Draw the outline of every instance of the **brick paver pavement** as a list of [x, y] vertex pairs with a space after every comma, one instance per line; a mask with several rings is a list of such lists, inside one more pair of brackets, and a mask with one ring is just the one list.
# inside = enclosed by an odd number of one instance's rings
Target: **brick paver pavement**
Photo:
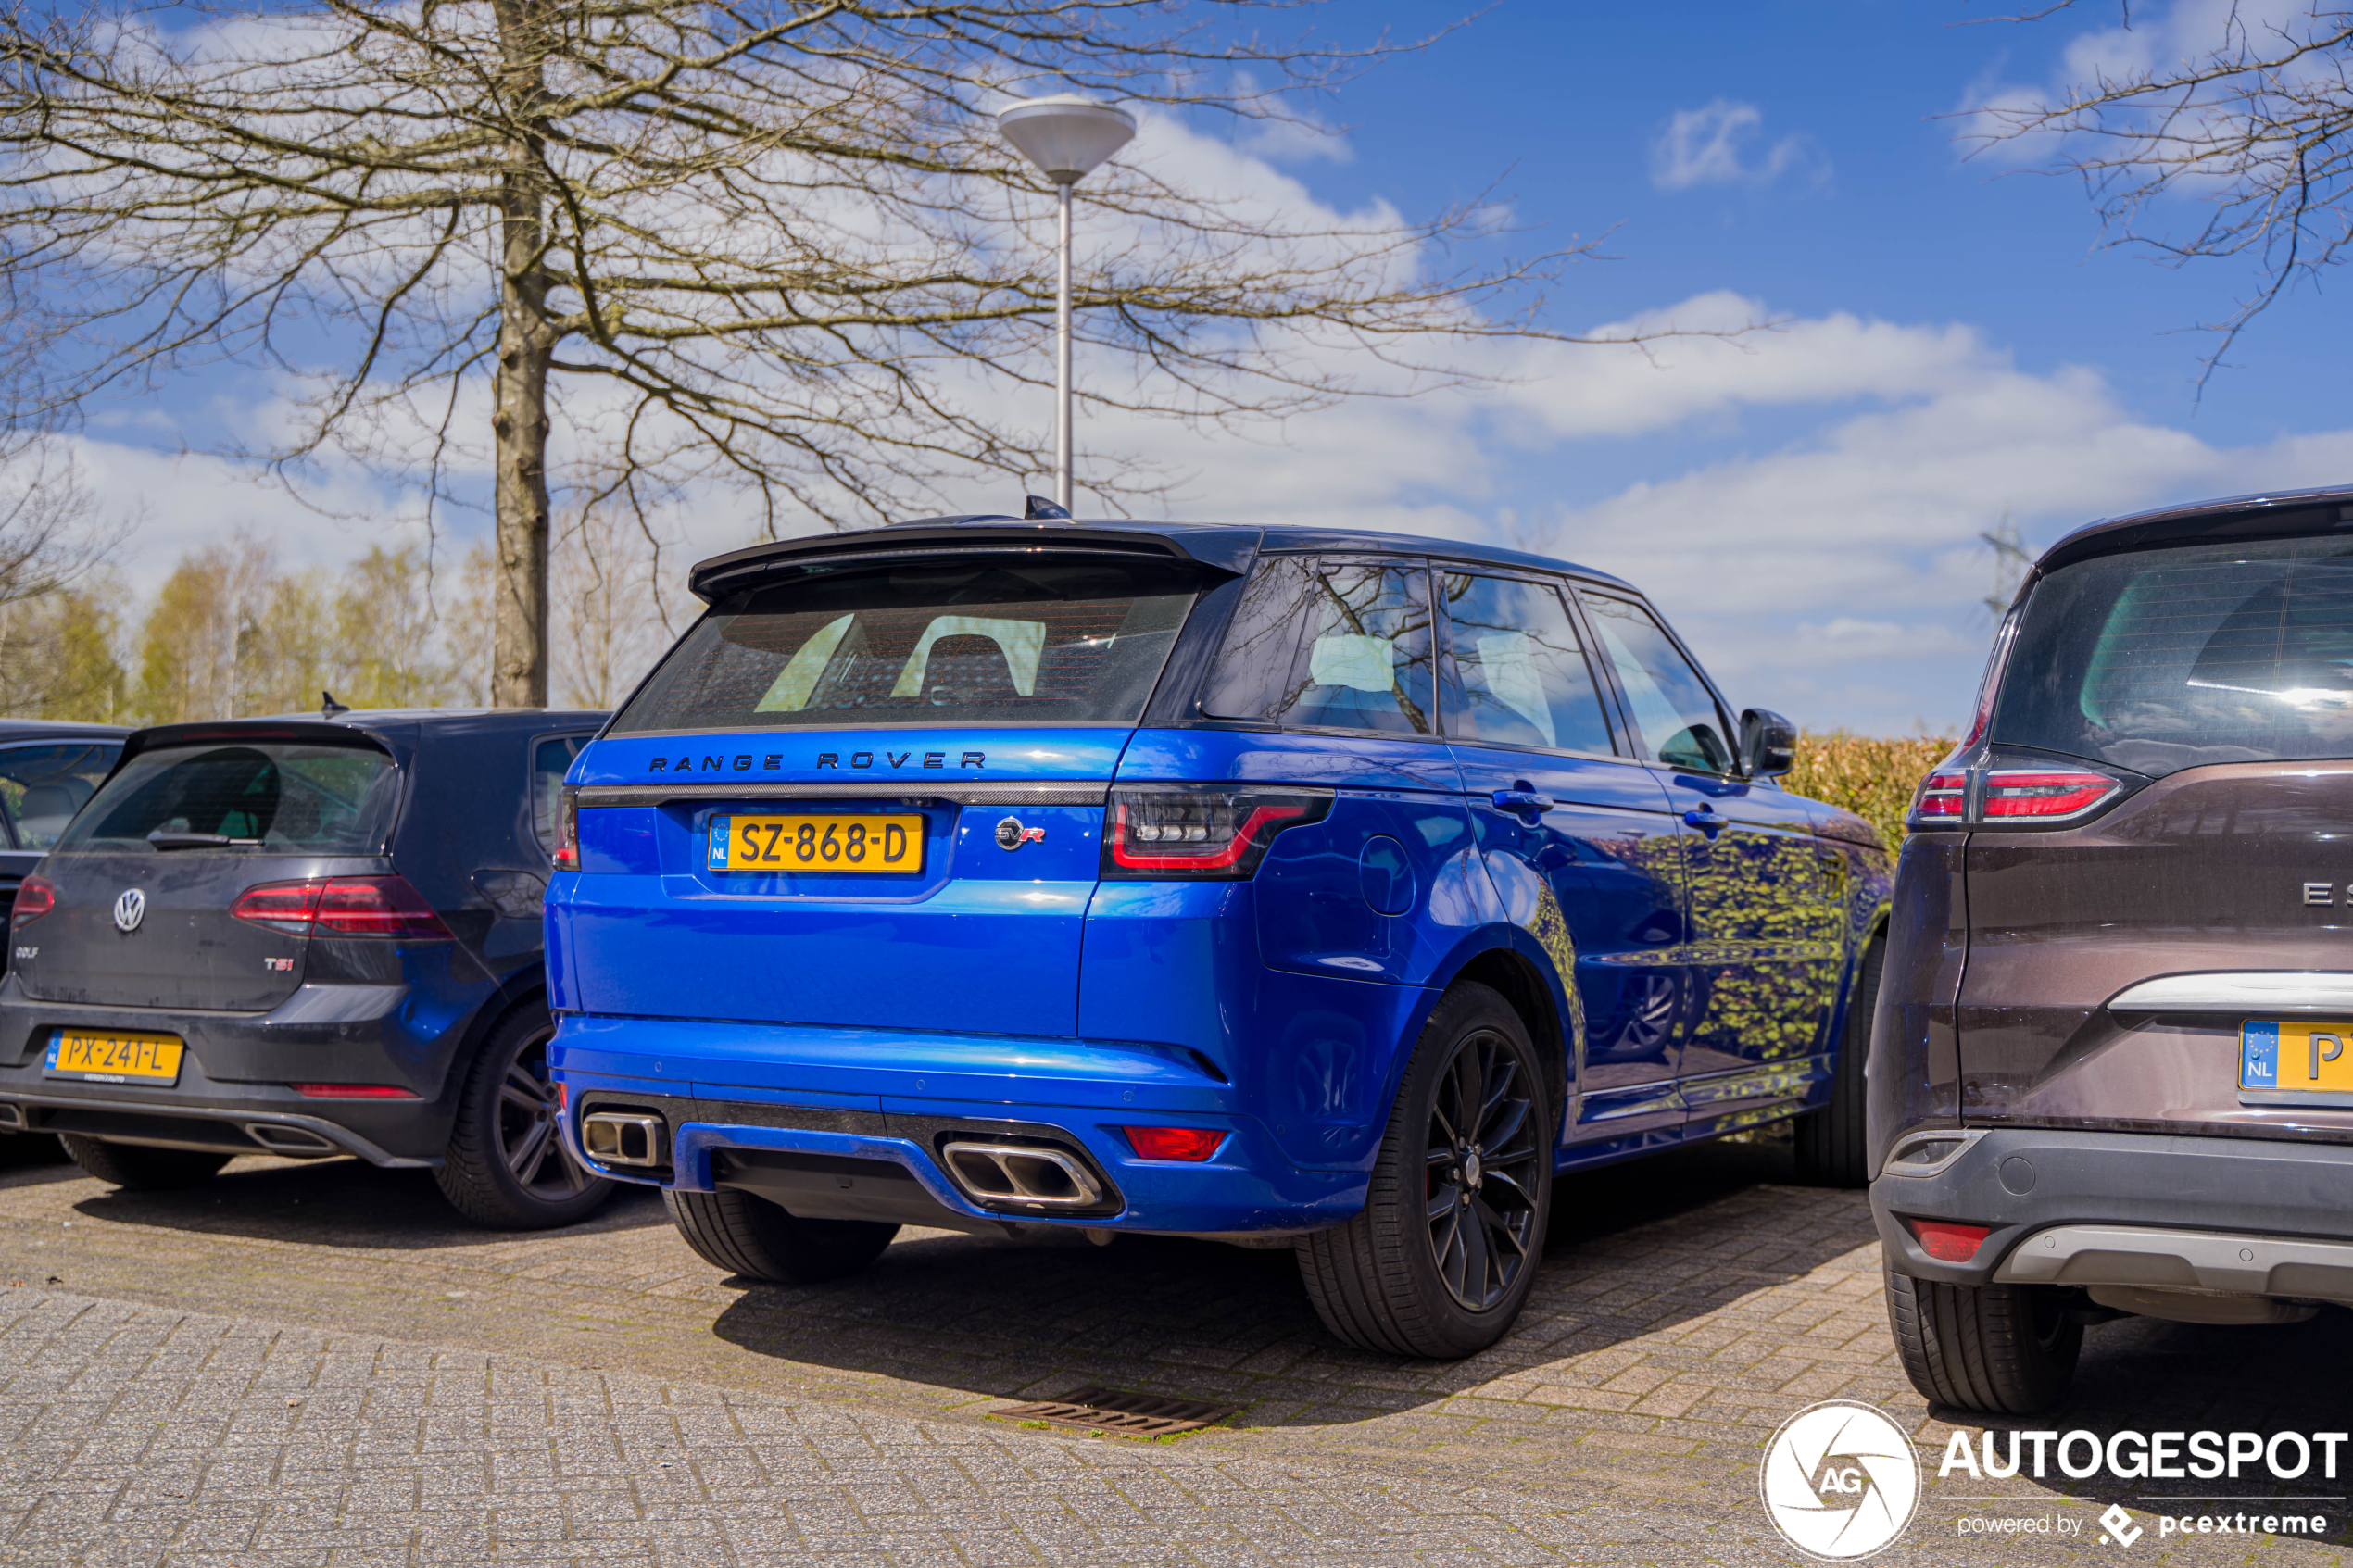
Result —
[[[1112, 1246], [906, 1233], [863, 1277], [801, 1290], [726, 1281], [676, 1241], [655, 1201], [632, 1192], [587, 1225], [526, 1237], [466, 1229], [422, 1177], [350, 1165], [243, 1160], [207, 1187], [174, 1195], [115, 1194], [62, 1165], [0, 1175], [0, 1562], [31, 1562], [1414, 1563], [1793, 1562], [1756, 1502], [1757, 1456], [1781, 1420], [1825, 1397], [1873, 1402], [1912, 1431], [1931, 1474], [1913, 1527], [1881, 1562], [2139, 1560], [2320, 1564], [2346, 1557], [2348, 1485], [1933, 1479], [1949, 1434], [1904, 1382], [1883, 1323], [1877, 1248], [1860, 1197], [1789, 1185], [1784, 1146], [1703, 1148], [1563, 1182], [1544, 1269], [1521, 1325], [1494, 1349], [1458, 1364], [1403, 1363], [1341, 1349], [1321, 1335], [1287, 1254], [1127, 1237]], [[2071, 1403], [2020, 1427], [2321, 1431], [2352, 1426], [2342, 1312], [2281, 1330], [2205, 1329], [2135, 1321], [2095, 1328]], [[1088, 1383], [1242, 1404], [1230, 1425], [1155, 1445], [1019, 1428], [986, 1412]], [[2309, 1493], [2330, 1520], [2326, 1539], [2158, 1536], [2157, 1511], [2272, 1509]], [[1983, 1542], [1956, 1536], [1958, 1518], [2030, 1517], [2079, 1534]], [[2130, 1549], [2102, 1545], [2095, 1515], [2121, 1500], [2148, 1532]], [[2203, 1489], [2235, 1500], [2153, 1501]]]

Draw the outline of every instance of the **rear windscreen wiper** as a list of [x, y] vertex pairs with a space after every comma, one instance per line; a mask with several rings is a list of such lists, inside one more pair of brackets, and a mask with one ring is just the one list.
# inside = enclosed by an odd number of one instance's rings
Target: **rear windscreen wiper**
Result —
[[256, 838], [239, 839], [218, 834], [185, 832], [170, 832], [158, 830], [146, 834], [146, 841], [158, 851], [194, 848], [241, 846], [258, 846], [262, 840]]

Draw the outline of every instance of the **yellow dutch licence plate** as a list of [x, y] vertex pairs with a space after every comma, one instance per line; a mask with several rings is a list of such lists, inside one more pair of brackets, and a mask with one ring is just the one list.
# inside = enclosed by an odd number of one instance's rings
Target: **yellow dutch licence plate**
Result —
[[920, 872], [923, 869], [925, 819], [919, 814], [837, 814], [805, 815], [734, 815], [711, 819], [708, 865], [712, 871], [837, 873]]
[[2353, 1095], [2353, 1022], [2313, 1020], [2250, 1021], [2243, 1023], [2239, 1082], [2242, 1091], [2296, 1094]]
[[162, 1034], [129, 1033], [84, 1033], [59, 1031], [53, 1035], [44, 1059], [44, 1075], [106, 1082], [176, 1083], [184, 1045], [180, 1037]]

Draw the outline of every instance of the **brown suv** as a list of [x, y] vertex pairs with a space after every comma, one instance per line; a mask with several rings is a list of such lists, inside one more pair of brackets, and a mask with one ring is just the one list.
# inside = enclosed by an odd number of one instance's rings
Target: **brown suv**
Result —
[[2221, 501], [2095, 523], [2044, 556], [1998, 634], [1970, 735], [1920, 786], [1903, 850], [1868, 1077], [1872, 1204], [1887, 1259], [1890, 1319], [1911, 1382], [1934, 1402], [1990, 1411], [2026, 1412], [2054, 1401], [2071, 1375], [2085, 1325], [2127, 1313], [2196, 1323], [2282, 1323], [2353, 1298], [2353, 488]]

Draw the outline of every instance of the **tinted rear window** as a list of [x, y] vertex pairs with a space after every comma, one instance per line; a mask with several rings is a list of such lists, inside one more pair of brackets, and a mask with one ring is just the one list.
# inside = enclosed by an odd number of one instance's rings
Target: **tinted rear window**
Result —
[[2353, 758], [2353, 540], [2321, 538], [2244, 545], [2195, 546], [2097, 559], [2060, 570], [2033, 587], [2006, 671], [1991, 733], [1996, 742], [2079, 756], [2153, 775], [2219, 762]]
[[1430, 662], [1431, 616], [1428, 573], [1423, 567], [1276, 555], [1261, 559], [1229, 625], [1218, 662], [1202, 699], [1202, 711], [1215, 716], [1261, 720], [1286, 725], [1428, 734], [1434, 732]]
[[122, 748], [120, 741], [27, 745], [0, 749], [0, 800], [4, 800], [20, 848], [45, 850], [54, 845], [78, 809], [90, 799]]
[[[368, 855], [381, 852], [391, 825], [397, 795], [397, 774], [388, 755], [371, 749], [262, 742], [168, 748], [141, 754], [107, 781], [60, 839], [57, 852], [147, 849], [149, 834], [220, 835], [231, 842], [216, 847], [228, 851]], [[174, 853], [203, 852], [206, 847], [182, 845]]]
[[716, 607], [689, 631], [613, 724], [614, 734], [880, 723], [1127, 722], [1139, 718], [1201, 583], [1194, 571], [1171, 564], [1077, 559], [1056, 562], [983, 558], [886, 567], [843, 567]]

